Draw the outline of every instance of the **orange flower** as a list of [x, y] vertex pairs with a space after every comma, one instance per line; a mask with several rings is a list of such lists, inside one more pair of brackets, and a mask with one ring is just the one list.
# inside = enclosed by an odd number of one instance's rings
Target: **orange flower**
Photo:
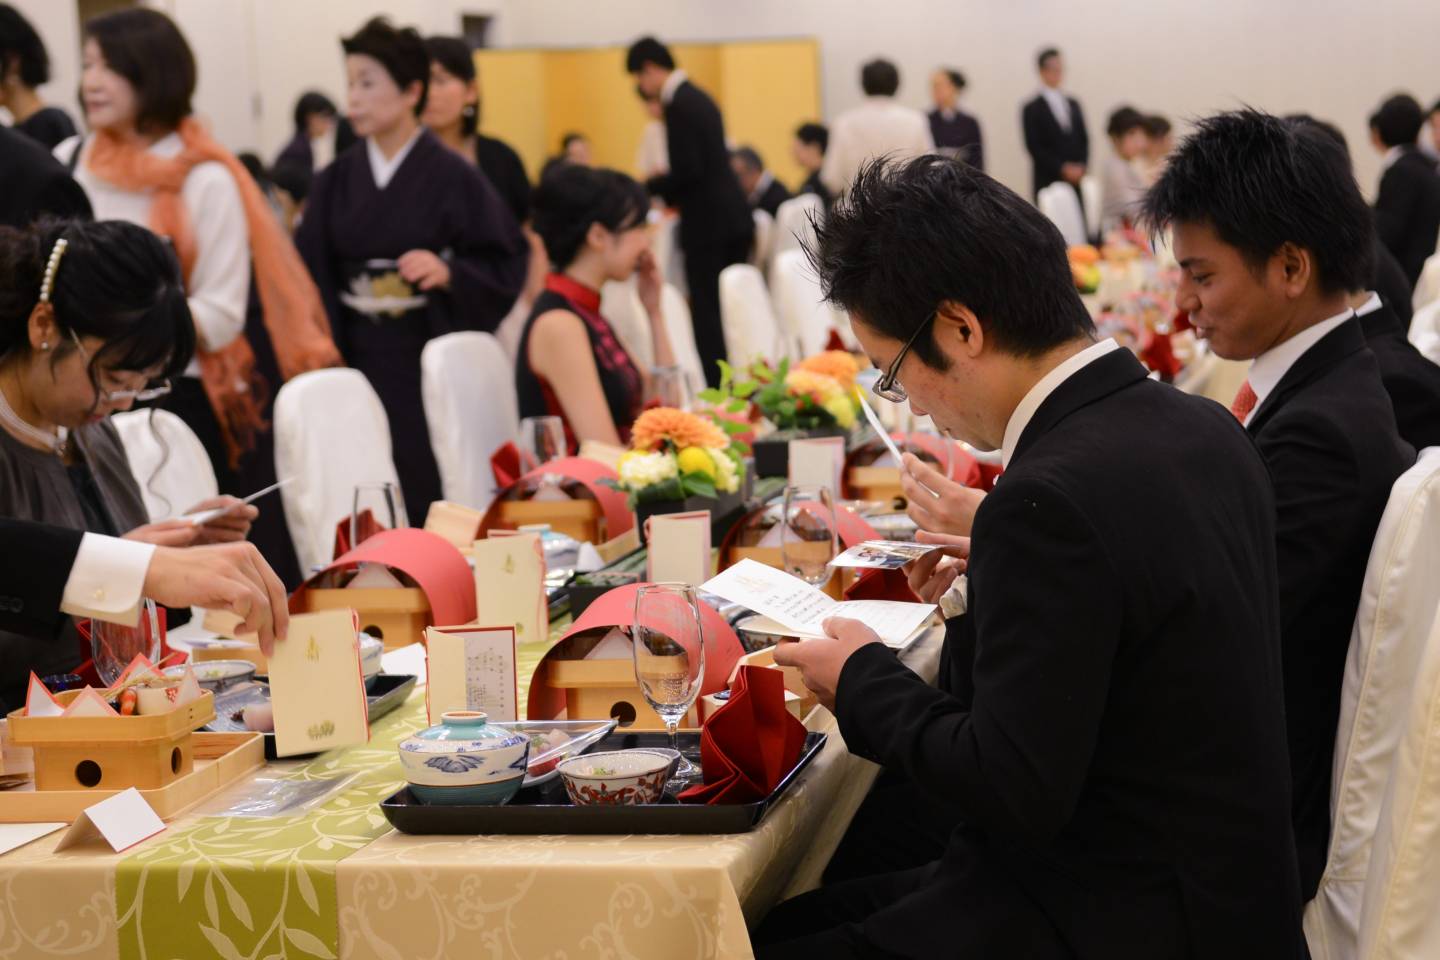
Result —
[[839, 382], [830, 376], [806, 369], [800, 368], [791, 371], [785, 378], [785, 387], [794, 396], [808, 398], [818, 406], [822, 405], [831, 398], [844, 395], [844, 389]]
[[797, 364], [795, 369], [808, 371], [830, 377], [845, 386], [852, 385], [859, 370], [858, 362], [849, 353], [839, 350], [833, 350], [820, 353], [804, 359]]
[[647, 451], [657, 449], [666, 439], [680, 449], [692, 446], [725, 448], [730, 443], [724, 431], [709, 419], [677, 409], [660, 407], [645, 411], [636, 419], [631, 432], [632, 447], [637, 450]]

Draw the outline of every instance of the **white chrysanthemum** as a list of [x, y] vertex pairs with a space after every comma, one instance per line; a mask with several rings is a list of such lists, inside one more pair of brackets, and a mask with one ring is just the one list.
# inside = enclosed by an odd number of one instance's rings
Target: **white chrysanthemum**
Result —
[[638, 490], [676, 477], [678, 473], [676, 462], [673, 454], [658, 452], [634, 453], [625, 457], [619, 465], [619, 477], [621, 482], [627, 489]]
[[734, 492], [739, 490], [739, 477], [736, 463], [724, 450], [715, 448], [706, 448], [715, 464], [716, 468], [715, 486], [718, 491], [725, 492]]

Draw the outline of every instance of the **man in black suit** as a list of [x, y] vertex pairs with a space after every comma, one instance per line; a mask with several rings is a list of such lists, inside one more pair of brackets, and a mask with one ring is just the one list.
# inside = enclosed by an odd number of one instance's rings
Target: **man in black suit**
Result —
[[1383, 154], [1383, 170], [1374, 207], [1376, 228], [1382, 240], [1400, 263], [1412, 288], [1418, 279], [1426, 261], [1435, 251], [1440, 229], [1440, 178], [1433, 161], [1418, 149], [1417, 139], [1424, 122], [1424, 115], [1418, 101], [1404, 94], [1390, 97], [1370, 119], [1372, 142]]
[[32, 139], [0, 125], [0, 185], [0, 226], [25, 227], [42, 215], [89, 220], [92, 216], [90, 204], [83, 190], [58, 161]]
[[753, 147], [743, 145], [731, 153], [732, 168], [751, 208], [763, 210], [775, 218], [780, 205], [791, 198], [791, 194], [765, 167], [763, 159]]
[[709, 384], [719, 384], [719, 361], [727, 356], [720, 314], [718, 278], [725, 266], [746, 262], [755, 230], [751, 211], [731, 169], [721, 114], [712, 99], [678, 70], [669, 49], [652, 37], [636, 41], [627, 52], [626, 69], [634, 78], [641, 98], [658, 97], [663, 106], [670, 166], [669, 173], [651, 180], [651, 188], [679, 210], [679, 246], [683, 253], [696, 344]]
[[1037, 63], [1042, 85], [1039, 93], [1022, 108], [1022, 123], [1026, 147], [1032, 159], [1034, 195], [1049, 184], [1062, 180], [1072, 185], [1079, 195], [1079, 184], [1088, 164], [1089, 139], [1079, 102], [1060, 91], [1063, 75], [1063, 63], [1060, 51], [1049, 47], [1039, 54]]
[[[927, 686], [857, 621], [830, 620], [826, 639], [781, 644], [775, 662], [794, 666], [835, 713], [848, 748], [895, 770], [958, 814], [945, 855], [926, 867], [826, 887], [779, 906], [756, 933], [759, 957], [1076, 958], [1295, 958], [1301, 950], [1297, 877], [1289, 825], [1271, 496], [1264, 465], [1241, 428], [1216, 405], [1148, 379], [1138, 360], [1110, 340], [1100, 342], [1072, 284], [1059, 231], [1025, 200], [963, 163], [932, 158], [868, 167], [817, 232], [816, 266], [834, 302], [849, 311], [857, 338], [883, 374], [874, 389], [978, 447], [1001, 450], [1008, 471], [979, 506], [970, 542], [947, 549], [968, 562], [964, 626], [973, 642], [948, 651], [967, 658], [969, 680], [947, 691]], [[956, 560], [932, 566], [921, 596], [949, 606]]]
[[1371, 218], [1353, 178], [1338, 172], [1334, 147], [1279, 118], [1251, 110], [1207, 117], [1181, 147], [1145, 200], [1145, 218], [1154, 228], [1172, 227], [1174, 253], [1183, 269], [1176, 304], [1188, 313], [1196, 334], [1222, 358], [1254, 360], [1232, 408], [1265, 458], [1274, 485], [1286, 723], [1292, 780], [1294, 822], [1303, 897], [1312, 898], [1325, 864], [1330, 826], [1329, 794], [1344, 664], [1372, 541], [1395, 479], [1416, 459], [1413, 448], [1400, 438], [1378, 366], [1349, 302], [1349, 291], [1366, 286], [1371, 273]]
[[975, 117], [959, 109], [959, 98], [967, 83], [961, 71], [951, 68], [941, 68], [931, 76], [932, 96], [935, 106], [927, 115], [937, 151], [944, 155], [961, 159], [983, 172], [984, 168], [983, 141], [979, 124]]
[[1368, 346], [1375, 357], [1383, 385], [1392, 405], [1399, 435], [1417, 451], [1440, 444], [1440, 366], [1425, 357], [1407, 337], [1407, 329], [1389, 301], [1373, 290], [1356, 291], [1351, 300]]
[[796, 191], [796, 195], [811, 194], [818, 196], [827, 210], [834, 199], [820, 177], [829, 137], [828, 129], [820, 123], [807, 122], [797, 128], [792, 146], [792, 158], [808, 174]]

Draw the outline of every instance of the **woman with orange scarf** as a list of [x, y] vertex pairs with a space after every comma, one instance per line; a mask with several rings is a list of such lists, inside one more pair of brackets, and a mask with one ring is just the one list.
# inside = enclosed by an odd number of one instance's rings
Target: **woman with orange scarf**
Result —
[[[62, 142], [56, 151], [88, 193], [97, 219], [122, 219], [144, 225], [172, 242], [181, 263], [197, 335], [196, 356], [167, 404], [191, 426], [210, 454], [222, 491], [245, 494], [274, 470], [262, 410], [277, 385], [256, 376], [255, 353], [246, 337], [246, 312], [253, 263], [255, 289], [263, 315], [263, 330], [252, 331], [272, 344], [282, 381], [310, 369], [340, 364], [320, 297], [303, 264], [254, 182], [235, 157], [212, 139], [190, 111], [197, 76], [193, 54], [176, 25], [156, 10], [133, 8], [97, 17], [86, 23], [81, 95], [92, 136]], [[265, 553], [289, 548], [282, 521], [260, 545]], [[271, 562], [285, 568], [284, 557], [271, 556]]]

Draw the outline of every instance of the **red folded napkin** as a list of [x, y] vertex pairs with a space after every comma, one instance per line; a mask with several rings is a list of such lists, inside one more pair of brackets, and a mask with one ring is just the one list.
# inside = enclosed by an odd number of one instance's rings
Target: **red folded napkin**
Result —
[[706, 719], [701, 735], [701, 756], [705, 784], [692, 787], [679, 794], [680, 802], [714, 804], [736, 804], [756, 802], [767, 797], [799, 760], [806, 735], [805, 727], [785, 709], [783, 677], [779, 670], [745, 665], [740, 668], [730, 690], [729, 700]]
[[873, 568], [863, 570], [854, 582], [844, 592], [845, 600], [885, 600], [907, 602], [920, 602], [920, 598], [914, 593], [909, 584], [907, 574], [902, 570], [887, 570]]
[[507, 442], [495, 450], [490, 461], [497, 488], [504, 491], [513, 485], [525, 474], [519, 449], [514, 442]]
[[[359, 544], [350, 544], [350, 518], [338, 521], [334, 543], [332, 559], [341, 557]], [[375, 519], [371, 510], [367, 508], [361, 512], [359, 520], [360, 541], [362, 542], [385, 530]]]

